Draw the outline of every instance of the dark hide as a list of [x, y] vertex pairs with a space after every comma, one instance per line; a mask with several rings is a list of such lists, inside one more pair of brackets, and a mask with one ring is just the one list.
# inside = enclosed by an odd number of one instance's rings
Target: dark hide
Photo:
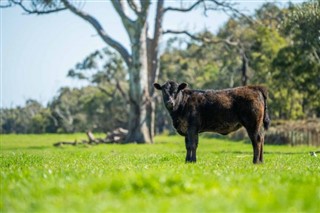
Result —
[[186, 162], [196, 162], [196, 152], [198, 144], [198, 134], [202, 132], [215, 132], [225, 135], [237, 130], [243, 126], [246, 130], [252, 142], [253, 148], [253, 163], [263, 163], [264, 129], [268, 129], [270, 121], [267, 111], [266, 98], [267, 100], [267, 88], [260, 86], [247, 86], [230, 89], [220, 90], [195, 90], [187, 89], [187, 83], [179, 84], [173, 81], [169, 81], [162, 85], [154, 82], [154, 87], [162, 92], [164, 103], [172, 119], [174, 127], [180, 135], [185, 136], [185, 143], [187, 152], [186, 157]]

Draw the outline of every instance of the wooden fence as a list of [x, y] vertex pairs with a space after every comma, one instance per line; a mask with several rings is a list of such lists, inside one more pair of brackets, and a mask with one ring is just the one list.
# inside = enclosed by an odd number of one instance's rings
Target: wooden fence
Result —
[[[320, 119], [313, 119], [311, 120], [289, 121], [274, 121], [271, 126], [269, 130], [266, 132], [265, 141], [266, 144], [276, 144], [280, 145], [285, 144], [294, 146], [301, 145], [320, 146]], [[231, 135], [232, 138], [237, 139], [246, 139], [247, 135], [244, 129], [243, 129]]]
[[298, 145], [305, 145], [320, 146], [320, 133], [319, 131], [307, 130], [294, 130], [290, 131], [276, 130], [277, 129], [269, 131], [266, 133], [265, 142], [268, 144], [289, 144], [293, 146]]

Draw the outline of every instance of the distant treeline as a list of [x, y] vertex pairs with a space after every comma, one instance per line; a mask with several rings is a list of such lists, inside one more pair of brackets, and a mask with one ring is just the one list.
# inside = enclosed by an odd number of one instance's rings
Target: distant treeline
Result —
[[47, 107], [43, 107], [41, 104], [34, 100], [28, 100], [24, 107], [20, 107], [9, 109], [1, 109], [1, 133], [63, 133], [82, 132], [90, 130], [98, 132], [105, 132], [113, 129], [117, 127], [123, 127], [127, 124], [125, 115], [127, 113], [124, 105], [120, 98], [113, 98], [106, 95], [95, 87], [89, 86], [79, 89], [63, 88], [59, 90], [59, 95], [50, 102]]
[[[291, 4], [285, 8], [279, 8], [276, 4], [266, 3], [250, 17], [230, 18], [220, 29], [216, 35], [206, 31], [200, 32], [192, 38], [186, 37], [177, 37], [169, 40], [161, 57], [161, 62], [159, 82], [162, 83], [169, 79], [188, 83], [191, 88], [206, 88], [219, 89], [239, 86], [247, 84], [262, 84], [267, 86], [269, 90], [268, 106], [272, 119], [288, 119], [293, 120], [320, 117], [320, 46], [319, 37], [320, 15], [319, 4], [315, 1], [295, 5]], [[128, 115], [128, 91], [127, 70], [120, 56], [116, 53], [107, 49], [102, 49], [91, 54], [69, 71], [68, 77], [90, 82], [90, 86], [79, 89], [65, 87], [60, 89], [56, 97], [45, 107], [34, 100], [28, 100], [24, 106], [10, 109], [1, 108], [1, 133], [11, 133], [80, 132], [89, 130], [93, 131], [106, 132], [119, 127], [126, 128]], [[171, 131], [171, 122], [163, 107], [160, 96], [156, 96], [153, 101], [157, 103], [155, 129], [157, 133], [166, 130]]]

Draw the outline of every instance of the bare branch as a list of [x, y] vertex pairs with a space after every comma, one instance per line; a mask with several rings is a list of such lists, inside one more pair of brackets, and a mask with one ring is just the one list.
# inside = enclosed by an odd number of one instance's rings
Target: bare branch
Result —
[[127, 2], [129, 6], [134, 12], [138, 17], [140, 17], [144, 15], [144, 14], [147, 10], [150, 4], [150, 0], [142, 0], [140, 1], [140, 5], [138, 5], [136, 4], [138, 3], [133, 0], [127, 0]]
[[164, 5], [164, 0], [158, 0], [156, 12], [155, 23], [153, 38], [153, 42], [157, 44], [158, 44], [161, 35], [163, 30], [162, 27], [163, 18], [164, 12], [163, 3]]
[[201, 38], [193, 35], [187, 31], [185, 30], [181, 31], [167, 30], [162, 33], [164, 34], [170, 34], [168, 33], [173, 34], [182, 34], [186, 35], [192, 39], [200, 41], [204, 41], [205, 39], [206, 38]]
[[207, 0], [207, 2], [213, 2], [214, 4], [214, 8], [212, 5], [208, 5], [206, 8], [206, 10], [219, 10], [219, 7], [221, 7], [221, 11], [222, 10], [226, 12], [227, 10], [237, 12], [239, 11], [235, 9], [235, 5], [237, 4], [233, 3], [228, 3], [224, 1], [211, 0]]
[[[7, 4], [3, 4], [3, 6], [1, 3], [0, 8], [7, 8], [12, 7], [12, 3], [9, 1], [7, 1]], [[2, 1], [1, 2], [2, 4]]]
[[230, 41], [230, 38], [217, 40], [214, 40], [210, 38], [204, 37], [199, 37], [184, 30], [185, 31], [179, 31], [167, 30], [162, 33], [164, 34], [182, 34], [186, 35], [192, 39], [195, 40], [208, 44], [213, 44], [224, 43], [231, 46], [237, 46], [238, 44], [238, 42], [236, 42]]
[[98, 84], [97, 83], [97, 88], [102, 92], [112, 98], [114, 98], [115, 95], [118, 90], [120, 94], [124, 99], [127, 103], [129, 103], [129, 99], [126, 92], [123, 89], [118, 79], [116, 78], [115, 77], [115, 82], [112, 83], [110, 80], [107, 80], [108, 84], [109, 84], [108, 87], [109, 89], [111, 86], [115, 88], [110, 92], [104, 87]]
[[164, 9], [164, 12], [172, 11], [175, 12], [189, 12], [196, 8], [198, 5], [203, 4], [204, 11], [204, 15], [207, 16], [207, 12], [212, 10], [217, 11], [222, 11], [228, 14], [229, 13], [231, 12], [231, 15], [240, 16], [240, 17], [244, 17], [251, 23], [253, 23], [253, 20], [236, 8], [236, 3], [231, 3], [227, 2], [224, 0], [220, 1], [216, 0], [199, 0], [197, 1], [187, 8], [172, 7], [168, 7]]
[[117, 89], [125, 100], [126, 100], [127, 103], [129, 103], [129, 100], [126, 93], [124, 91], [120, 84], [119, 80], [117, 78], [116, 81], [116, 87]]
[[141, 6], [141, 12], [144, 13], [146, 12], [149, 7], [151, 2], [149, 1], [151, 0], [140, 0]]
[[[153, 37], [152, 39], [148, 39], [147, 45], [148, 47], [148, 57], [149, 75], [148, 74], [149, 80], [149, 85], [153, 85], [153, 83], [157, 80], [159, 73], [159, 40], [163, 33], [163, 29], [162, 27], [164, 11], [163, 10], [164, 0], [158, 0], [157, 5], [156, 11], [155, 22]], [[152, 86], [150, 87], [149, 88], [149, 94], [152, 96], [154, 93], [154, 87]]]
[[249, 17], [245, 14], [240, 11], [241, 10], [236, 9], [236, 3], [228, 3], [224, 1], [210, 0], [208, 0], [208, 2], [212, 2], [216, 5], [214, 6], [210, 5], [205, 7], [205, 14], [207, 11], [214, 10], [220, 10], [228, 14], [229, 12], [233, 13], [230, 15], [234, 15], [239, 17], [243, 17], [247, 19], [250, 23], [251, 23], [255, 22]]
[[[46, 9], [40, 10], [35, 6], [34, 2], [31, 2], [33, 6], [33, 8], [31, 9], [28, 8], [24, 5], [22, 0], [18, 1], [13, 0], [9, 0], [9, 4], [4, 7], [9, 7], [13, 5], [17, 5], [21, 7], [23, 10], [24, 11], [28, 14], [44, 15], [45, 14], [54, 13], [66, 10], [68, 8], [64, 7], [61, 7], [53, 9]], [[3, 7], [1, 6], [1, 8], [5, 8]]]
[[123, 6], [124, 1], [113, 0], [111, 1], [116, 11], [119, 15], [121, 18], [123, 22], [127, 27], [128, 24], [132, 24], [132, 20], [129, 18], [125, 12], [124, 5]]
[[188, 12], [192, 10], [198, 5], [201, 3], [202, 3], [206, 0], [198, 0], [198, 1], [191, 5], [190, 7], [186, 8], [182, 8], [168, 7], [164, 9], [164, 12], [170, 11], [183, 12]]
[[72, 12], [85, 20], [91, 24], [96, 30], [99, 35], [106, 43], [112, 47], [117, 51], [118, 51], [128, 66], [130, 66], [132, 60], [130, 55], [126, 49], [125, 47], [115, 40], [110, 37], [105, 31], [99, 22], [92, 16], [82, 11], [75, 7], [66, 0], [61, 0], [68, 9]]
[[137, 14], [139, 14], [141, 12], [139, 8], [134, 1], [135, 0], [127, 0], [129, 7]]
[[135, 23], [137, 22], [132, 21], [126, 14], [124, 10], [124, 8], [123, 1], [111, 0], [112, 3], [116, 11], [120, 17], [122, 21], [123, 25], [124, 25], [127, 32], [131, 41], [133, 40], [133, 36], [132, 29], [136, 28], [135, 27]]

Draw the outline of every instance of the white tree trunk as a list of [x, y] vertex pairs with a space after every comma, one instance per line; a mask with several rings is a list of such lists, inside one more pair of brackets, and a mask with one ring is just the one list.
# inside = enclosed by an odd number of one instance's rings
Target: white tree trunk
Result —
[[127, 142], [150, 143], [153, 141], [149, 133], [149, 130], [147, 122], [147, 106], [150, 102], [150, 98], [148, 88], [148, 75], [147, 40], [147, 24], [143, 22], [143, 26], [136, 28], [134, 32], [135, 32], [131, 38], [132, 46], [132, 63], [129, 69], [129, 91], [130, 107], [129, 118], [128, 135], [126, 139]]

